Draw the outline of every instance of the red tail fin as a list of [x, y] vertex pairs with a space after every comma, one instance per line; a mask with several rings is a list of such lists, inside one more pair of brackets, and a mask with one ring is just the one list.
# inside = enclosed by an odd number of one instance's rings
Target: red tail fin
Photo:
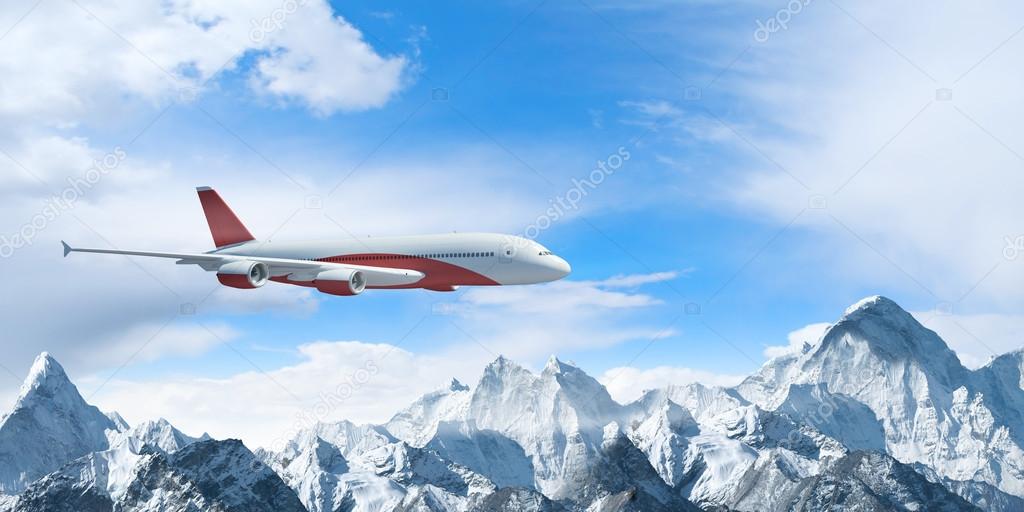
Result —
[[252, 235], [216, 191], [208, 187], [198, 187], [197, 191], [216, 247], [221, 248], [227, 246], [254, 240]]

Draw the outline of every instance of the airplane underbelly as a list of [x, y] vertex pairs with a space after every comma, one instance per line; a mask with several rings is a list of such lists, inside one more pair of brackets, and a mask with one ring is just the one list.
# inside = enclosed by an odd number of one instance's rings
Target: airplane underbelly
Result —
[[420, 258], [397, 254], [367, 253], [369, 254], [351, 254], [335, 257], [321, 258], [327, 262], [334, 262], [394, 269], [407, 269], [422, 273], [422, 278], [404, 280], [390, 276], [386, 279], [380, 279], [367, 275], [367, 288], [376, 289], [417, 288], [445, 288], [464, 285], [477, 286], [499, 285], [500, 283], [488, 276], [482, 265], [475, 265], [476, 270], [456, 264], [429, 258]]

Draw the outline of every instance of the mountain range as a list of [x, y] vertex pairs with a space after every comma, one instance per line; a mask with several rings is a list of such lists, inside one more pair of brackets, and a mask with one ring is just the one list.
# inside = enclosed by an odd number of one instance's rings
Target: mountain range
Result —
[[455, 381], [414, 401], [385, 424], [321, 423], [302, 431], [278, 450], [250, 449], [240, 441], [187, 436], [162, 419], [131, 426], [116, 413], [104, 413], [85, 401], [57, 361], [44, 352], [34, 362], [13, 409], [0, 419], [0, 511], [300, 511], [319, 512], [622, 511], [961, 510], [1024, 511], [1024, 350], [1003, 354], [976, 371], [965, 368], [943, 340], [886, 297], [873, 296], [854, 304], [814, 343], [797, 352], [772, 359], [734, 388], [710, 387], [696, 383], [650, 390], [631, 404], [616, 403], [602, 384], [575, 366], [552, 357], [539, 374], [502, 357], [489, 364], [474, 387]]

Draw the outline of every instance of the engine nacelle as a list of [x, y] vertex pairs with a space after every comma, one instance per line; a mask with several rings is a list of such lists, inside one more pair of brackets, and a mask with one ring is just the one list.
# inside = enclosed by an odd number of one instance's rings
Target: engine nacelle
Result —
[[223, 265], [218, 269], [217, 274], [218, 279], [222, 285], [235, 288], [246, 289], [252, 289], [261, 287], [269, 280], [270, 274], [269, 268], [265, 263], [250, 261], [235, 261]]
[[424, 289], [432, 291], [443, 292], [453, 292], [458, 290], [459, 286], [455, 285], [437, 285], [435, 286], [425, 286]]
[[346, 296], [357, 295], [364, 291], [366, 283], [363, 273], [357, 270], [343, 269], [330, 270], [319, 273], [313, 283], [320, 292], [332, 295]]

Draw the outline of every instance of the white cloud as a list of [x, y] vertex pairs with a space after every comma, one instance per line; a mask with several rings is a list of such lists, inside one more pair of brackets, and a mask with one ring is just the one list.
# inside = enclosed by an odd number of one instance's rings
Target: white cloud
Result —
[[556, 314], [583, 310], [588, 308], [601, 309], [624, 309], [645, 307], [660, 304], [660, 300], [645, 294], [604, 290], [599, 283], [570, 281], [560, 281], [539, 287], [479, 288], [468, 290], [462, 298], [462, 303], [475, 307], [500, 307], [510, 312], [526, 314]]
[[[766, 44], [758, 44], [716, 85], [736, 95], [738, 104], [750, 106], [755, 116], [738, 119], [718, 112], [759, 150], [732, 135], [732, 143], [752, 158], [727, 190], [736, 207], [786, 224], [819, 193], [828, 209], [808, 210], [796, 222], [828, 236], [811, 248], [842, 270], [841, 276], [863, 286], [900, 286], [925, 294], [918, 283], [942, 300], [954, 301], [981, 281], [970, 299], [1002, 309], [1024, 303], [1018, 283], [1024, 276], [1024, 267], [1001, 259], [1006, 237], [1020, 235], [1024, 206], [1017, 195], [1024, 185], [1019, 154], [1024, 153], [1024, 134], [1017, 128], [1024, 109], [1013, 86], [1024, 78], [1018, 62], [1024, 48], [1024, 38], [1015, 37], [1000, 45], [1018, 30], [1024, 8], [1019, 3], [973, 4], [954, 9], [931, 9], [923, 16], [920, 4], [910, 2], [862, 2], [842, 8], [825, 2], [803, 10], [786, 31], [774, 34]], [[936, 90], [951, 88], [952, 101], [942, 101]], [[989, 279], [982, 279], [999, 261], [1003, 263]], [[789, 173], [761, 157], [761, 151]]]
[[696, 269], [688, 268], [681, 271], [656, 272], [647, 274], [617, 275], [601, 281], [599, 284], [605, 287], [617, 287], [632, 288], [647, 284], [674, 280], [681, 275], [686, 275], [693, 272]]
[[805, 343], [810, 345], [814, 345], [819, 341], [826, 331], [832, 324], [828, 323], [813, 323], [791, 332], [787, 336], [788, 344], [779, 346], [767, 346], [764, 351], [765, 357], [771, 358], [798, 353], [803, 349]]
[[307, 427], [316, 421], [336, 421], [345, 419], [359, 423], [381, 423], [424, 393], [442, 386], [453, 376], [474, 383], [489, 358], [464, 354], [417, 355], [391, 345], [354, 342], [318, 342], [300, 346], [298, 350], [301, 360], [294, 364], [265, 372], [249, 371], [221, 379], [212, 379], [189, 376], [157, 381], [134, 381], [116, 380], [109, 382], [93, 400], [100, 409], [118, 411], [131, 423], [163, 416], [185, 432], [196, 433], [207, 431], [217, 438], [239, 437], [251, 447], [272, 445], [288, 439], [297, 428]]
[[944, 309], [912, 313], [917, 320], [930, 329], [934, 330], [957, 354], [962, 363], [969, 368], [975, 369], [988, 363], [992, 357], [1024, 347], [1024, 315], [978, 314], [952, 314]]
[[408, 68], [408, 61], [403, 57], [382, 57], [363, 41], [361, 32], [341, 18], [332, 16], [328, 5], [320, 2], [313, 2], [297, 11], [275, 42], [275, 48], [257, 63], [259, 73], [253, 77], [253, 84], [257, 89], [286, 98], [297, 98], [320, 115], [327, 115], [339, 110], [350, 110], [381, 106], [387, 102], [401, 86], [403, 72]]
[[655, 118], [663, 117], [676, 118], [683, 115], [682, 111], [667, 101], [661, 100], [652, 100], [648, 101], [622, 101], [618, 102], [618, 106], [626, 109], [633, 110], [646, 117]]
[[737, 384], [745, 377], [738, 375], [724, 375], [697, 369], [682, 367], [661, 366], [644, 370], [633, 367], [622, 367], [612, 368], [603, 373], [598, 380], [607, 387], [613, 398], [621, 403], [627, 403], [637, 399], [647, 390], [659, 388], [671, 385], [683, 385], [696, 382], [709, 386], [732, 386]]
[[[651, 132], [665, 132], [661, 136], [671, 141], [689, 145], [692, 138], [700, 141], [720, 143], [733, 140], [735, 136], [731, 130], [703, 112], [685, 110], [665, 101], [653, 101], [631, 101], [618, 102], [620, 106], [630, 115], [620, 121], [625, 124], [645, 127]], [[661, 163], [676, 166], [675, 162], [666, 162], [667, 156], [656, 157]], [[647, 134], [644, 139], [653, 139], [658, 136]]]
[[77, 359], [93, 367], [115, 367], [127, 361], [140, 362], [152, 361], [167, 356], [196, 356], [219, 344], [233, 340], [238, 336], [238, 332], [230, 326], [223, 324], [202, 325], [182, 319], [165, 322], [132, 325], [121, 334], [106, 341], [106, 345], [102, 351], [71, 347], [53, 356], [60, 358], [72, 351], [77, 354]]
[[255, 55], [253, 80], [261, 92], [298, 100], [324, 115], [340, 110], [359, 110], [383, 105], [402, 85], [402, 75], [409, 63], [403, 56], [383, 57], [365, 42], [361, 32], [333, 13], [324, 0], [289, 2], [274, 0], [213, 2], [147, 0], [129, 3], [73, 2], [42, 2], [18, 23], [27, 9], [6, 9], [0, 15], [0, 26], [13, 27], [4, 39], [5, 52], [0, 56], [0, 73], [11, 78], [0, 89], [0, 113], [35, 125], [56, 126], [79, 124], [86, 115], [98, 115], [108, 120], [121, 112], [126, 99], [158, 103], [191, 98], [221, 68], [233, 69], [244, 55]]
[[633, 290], [626, 291], [608, 289], [622, 286], [624, 282], [632, 283], [632, 287], [668, 279], [669, 272], [649, 275], [619, 276], [603, 281], [560, 281], [543, 285], [469, 288], [456, 302], [437, 304], [437, 312], [451, 315], [457, 327], [455, 335], [472, 338], [466, 341], [469, 346], [480, 345], [492, 355], [502, 354], [516, 360], [536, 362], [552, 354], [564, 354], [575, 350], [604, 348], [628, 341], [670, 338], [678, 333], [670, 327], [654, 324], [643, 318], [642, 313], [662, 304], [660, 300], [648, 294]]

